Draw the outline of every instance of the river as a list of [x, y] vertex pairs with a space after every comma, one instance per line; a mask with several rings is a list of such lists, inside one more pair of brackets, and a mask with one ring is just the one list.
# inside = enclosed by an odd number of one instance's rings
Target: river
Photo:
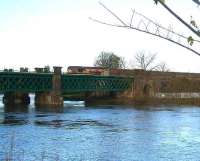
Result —
[[27, 107], [14, 107], [11, 109], [0, 104], [0, 160], [5, 159], [6, 155], [11, 157], [15, 161], [66, 161], [155, 161], [195, 161], [200, 160], [200, 108], [195, 106], [178, 106], [137, 107], [115, 106], [107, 106], [85, 107], [83, 102], [65, 102], [64, 108], [55, 109], [49, 108], [36, 108], [33, 103]]

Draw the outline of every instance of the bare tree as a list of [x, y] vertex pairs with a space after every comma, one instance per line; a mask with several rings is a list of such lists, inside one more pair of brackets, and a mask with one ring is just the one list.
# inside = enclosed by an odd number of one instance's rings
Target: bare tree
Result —
[[135, 65], [131, 67], [142, 69], [146, 71], [160, 71], [164, 72], [169, 71], [169, 70], [166, 63], [164, 62], [157, 63], [156, 61], [157, 55], [158, 54], [152, 54], [150, 53], [146, 54], [146, 51], [142, 50], [143, 51], [138, 51], [136, 54], [132, 63], [134, 62]]
[[161, 62], [160, 65], [159, 63], [156, 70], [158, 71], [165, 72], [169, 72], [170, 70], [168, 66], [165, 62]]
[[[102, 3], [100, 2], [98, 3], [113, 17], [119, 22], [117, 23], [113, 23], [102, 21], [97, 19], [91, 18], [90, 19], [101, 24], [128, 29], [130, 29], [145, 33], [171, 42], [188, 50], [200, 56], [200, 52], [196, 49], [195, 49], [193, 44], [196, 43], [200, 43], [200, 40], [196, 39], [189, 35], [184, 35], [175, 31], [174, 30], [171, 26], [167, 27], [164, 27], [156, 22], [155, 22], [144, 15], [133, 10], [130, 16], [130, 20], [124, 20], [120, 17], [114, 12]], [[166, 9], [182, 23], [188, 28], [196, 35], [200, 38], [200, 31], [194, 20], [192, 18], [190, 24], [186, 22], [179, 16], [168, 6], [166, 5], [165, 0], [155, 0], [153, 1], [157, 4], [159, 3]], [[199, 4], [199, 0], [193, 0], [195, 3]]]
[[142, 69], [146, 71], [151, 71], [156, 69], [158, 67], [155, 65], [154, 64], [156, 58], [156, 54], [145, 54], [145, 51], [140, 51], [136, 53], [135, 57], [136, 63], [136, 67]]

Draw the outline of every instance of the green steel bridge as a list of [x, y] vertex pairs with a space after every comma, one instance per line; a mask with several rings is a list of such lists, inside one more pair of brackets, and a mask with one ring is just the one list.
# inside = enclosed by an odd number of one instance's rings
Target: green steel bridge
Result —
[[[93, 92], [98, 91], [122, 91], [127, 90], [130, 86], [130, 85], [133, 80], [132, 78], [115, 76], [106, 76], [84, 75], [76, 75], [62, 74], [61, 77], [61, 92], [85, 92], [89, 91]], [[53, 87], [53, 73], [45, 73], [13, 72], [0, 72], [0, 93], [13, 92], [25, 92], [30, 93], [41, 92], [45, 92], [52, 91]]]

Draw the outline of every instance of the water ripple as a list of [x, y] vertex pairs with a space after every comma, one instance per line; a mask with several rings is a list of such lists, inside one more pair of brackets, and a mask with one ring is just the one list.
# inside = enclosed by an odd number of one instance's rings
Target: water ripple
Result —
[[35, 125], [40, 126], [45, 126], [50, 127], [59, 128], [63, 127], [67, 129], [77, 129], [83, 127], [83, 126], [86, 127], [86, 126], [89, 127], [95, 126], [96, 127], [113, 127], [113, 125], [106, 123], [101, 122], [93, 120], [78, 120], [74, 121], [70, 120], [47, 120], [49, 121], [45, 120], [37, 120], [33, 123], [35, 123]]

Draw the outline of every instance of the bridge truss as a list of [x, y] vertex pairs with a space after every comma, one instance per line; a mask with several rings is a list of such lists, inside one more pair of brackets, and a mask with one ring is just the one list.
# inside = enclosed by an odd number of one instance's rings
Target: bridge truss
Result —
[[[62, 74], [61, 77], [61, 92], [71, 92], [102, 91], [122, 91], [128, 89], [130, 85], [133, 80], [132, 78], [121, 77], [115, 76], [105, 76], [83, 75], [74, 75]], [[32, 93], [39, 92], [52, 91], [53, 87], [52, 78], [53, 80], [53, 73], [30, 73], [10, 72], [0, 72], [0, 93], [11, 92], [28, 92]]]

